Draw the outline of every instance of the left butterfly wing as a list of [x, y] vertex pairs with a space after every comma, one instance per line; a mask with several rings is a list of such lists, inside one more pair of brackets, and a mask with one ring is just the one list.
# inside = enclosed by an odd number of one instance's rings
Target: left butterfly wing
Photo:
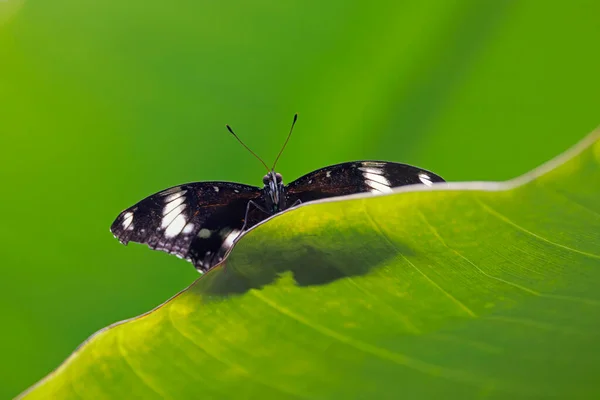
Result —
[[364, 192], [383, 193], [391, 192], [392, 188], [414, 184], [424, 184], [429, 186], [435, 182], [444, 182], [443, 178], [429, 171], [420, 168], [405, 164], [381, 161], [358, 161], [338, 164], [319, 169], [301, 177], [287, 185], [286, 192], [286, 202], [289, 207], [298, 201], [303, 202], [325, 198]]
[[[159, 250], [174, 254], [193, 263], [198, 270], [205, 272], [220, 261], [242, 229], [248, 202], [252, 200], [260, 202], [261, 190], [257, 187], [227, 182], [196, 182], [173, 187], [157, 193], [146, 198], [119, 214], [110, 229], [114, 236], [125, 245], [130, 241], [148, 244], [151, 249]], [[258, 222], [265, 215], [258, 215], [258, 210], [251, 207], [247, 228]]]

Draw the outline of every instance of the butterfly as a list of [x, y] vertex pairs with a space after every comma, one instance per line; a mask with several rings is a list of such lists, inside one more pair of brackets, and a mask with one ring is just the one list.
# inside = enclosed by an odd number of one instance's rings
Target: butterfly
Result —
[[190, 261], [199, 272], [203, 273], [222, 261], [241, 233], [267, 218], [294, 206], [315, 200], [363, 192], [388, 193], [395, 187], [414, 184], [432, 185], [437, 182], [444, 182], [443, 178], [429, 171], [405, 164], [381, 161], [356, 161], [327, 166], [309, 173], [285, 185], [281, 174], [275, 171], [275, 167], [291, 136], [297, 117], [296, 113], [287, 138], [271, 168], [241, 141], [228, 124], [227, 129], [246, 149], [262, 162], [268, 172], [263, 178], [263, 188], [238, 183], [214, 181], [188, 183], [172, 187], [149, 196], [119, 214], [110, 229], [114, 236], [126, 246], [130, 241], [147, 244], [151, 249], [164, 251]]

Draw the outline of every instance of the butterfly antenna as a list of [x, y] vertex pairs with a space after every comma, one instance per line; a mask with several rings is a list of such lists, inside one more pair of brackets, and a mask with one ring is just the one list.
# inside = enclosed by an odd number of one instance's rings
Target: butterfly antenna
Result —
[[279, 158], [283, 152], [291, 136], [293, 129], [298, 117], [298, 113], [297, 112], [294, 116], [292, 124], [288, 135], [285, 142], [276, 158], [275, 162], [274, 162], [272, 170], [274, 170]]
[[264, 165], [268, 172], [270, 171], [266, 163], [255, 153], [246, 145], [242, 142], [240, 138], [235, 134], [231, 127], [227, 124], [226, 126], [229, 131], [237, 140], [241, 145], [245, 148], [253, 155]]

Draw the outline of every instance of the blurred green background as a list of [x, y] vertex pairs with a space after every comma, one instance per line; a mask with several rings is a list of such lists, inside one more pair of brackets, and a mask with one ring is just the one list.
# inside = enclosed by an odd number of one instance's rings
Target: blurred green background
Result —
[[294, 111], [301, 113], [294, 135], [277, 169], [289, 180], [328, 164], [358, 159], [384, 159], [420, 165], [452, 180], [503, 180], [519, 175], [563, 151], [600, 124], [600, 23], [600, 2], [488, 1], [314, 1], [146, 1], [0, 0], [0, 144], [1, 210], [0, 311], [3, 317], [0, 345], [0, 398], [13, 397], [56, 367], [78, 344], [100, 328], [151, 309], [191, 283], [198, 276], [190, 264], [139, 245], [121, 246], [107, 230], [118, 213], [147, 195], [179, 183], [206, 180], [228, 180], [260, 185], [264, 169], [224, 129], [227, 122], [258, 153], [271, 163], [285, 138]]

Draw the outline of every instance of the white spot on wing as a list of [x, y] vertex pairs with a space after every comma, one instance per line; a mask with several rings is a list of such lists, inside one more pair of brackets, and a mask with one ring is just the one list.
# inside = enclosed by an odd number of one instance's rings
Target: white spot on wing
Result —
[[331, 171], [327, 171], [326, 173], [326, 177], [329, 178], [331, 177]]
[[123, 216], [122, 227], [127, 230], [132, 230], [134, 229], [133, 222], [133, 213], [131, 212], [126, 212]]
[[383, 175], [384, 172], [382, 168], [376, 168], [369, 165], [375, 165], [378, 163], [364, 163], [365, 166], [357, 168], [361, 171], [363, 171], [363, 175], [365, 178], [365, 184], [371, 188], [371, 192], [376, 193], [387, 193], [392, 192], [391, 185], [390, 181]]
[[226, 249], [230, 248], [233, 244], [235, 239], [236, 239], [240, 232], [240, 230], [233, 229], [235, 230], [230, 230], [230, 231], [224, 240], [222, 245], [221, 248], [225, 248]]
[[388, 193], [393, 191], [390, 187], [383, 184], [379, 182], [366, 179], [365, 182], [368, 186], [372, 188], [371, 192], [376, 193]]
[[421, 172], [418, 176], [422, 183], [426, 185], [427, 186], [432, 186], [433, 184], [430, 177], [426, 174], [422, 173]]
[[164, 191], [160, 194], [164, 196], [172, 194], [176, 192], [178, 192], [182, 189], [178, 186], [171, 188]]
[[182, 204], [185, 200], [185, 197], [182, 196], [166, 204], [165, 205], [163, 209], [163, 216], [165, 216]]
[[235, 194], [236, 193], [240, 193], [240, 191], [236, 189], [234, 189]]
[[361, 162], [361, 165], [365, 167], [380, 167], [384, 166], [385, 163], [381, 162], [380, 162], [365, 161]]
[[383, 174], [383, 170], [381, 168], [363, 167], [359, 167], [358, 169], [366, 173], [376, 174], [380, 174], [379, 175]]
[[186, 207], [186, 203], [179, 205], [173, 209], [170, 213], [164, 216], [161, 222], [161, 228], [167, 228], [174, 220], [176, 218], [180, 215], [180, 213], [184, 211]]
[[181, 197], [187, 193], [187, 190], [179, 190], [165, 197], [165, 200], [164, 198], [165, 203], [168, 203], [172, 201]]
[[212, 234], [212, 232], [208, 229], [204, 228], [200, 230], [197, 235], [198, 237], [204, 239], [209, 238]]
[[219, 191], [219, 187], [217, 186], [213, 186], [214, 191], [218, 193]]
[[363, 175], [366, 179], [379, 183], [386, 186], [390, 187], [391, 185], [388, 179], [381, 175], [380, 175], [367, 172], [363, 173]]
[[183, 228], [182, 233], [187, 234], [188, 234], [192, 232], [194, 228], [194, 224], [190, 223], [189, 223]]
[[169, 238], [174, 237], [181, 233], [182, 230], [185, 226], [187, 221], [185, 215], [181, 214], [178, 214], [168, 226], [164, 233], [165, 237]]

